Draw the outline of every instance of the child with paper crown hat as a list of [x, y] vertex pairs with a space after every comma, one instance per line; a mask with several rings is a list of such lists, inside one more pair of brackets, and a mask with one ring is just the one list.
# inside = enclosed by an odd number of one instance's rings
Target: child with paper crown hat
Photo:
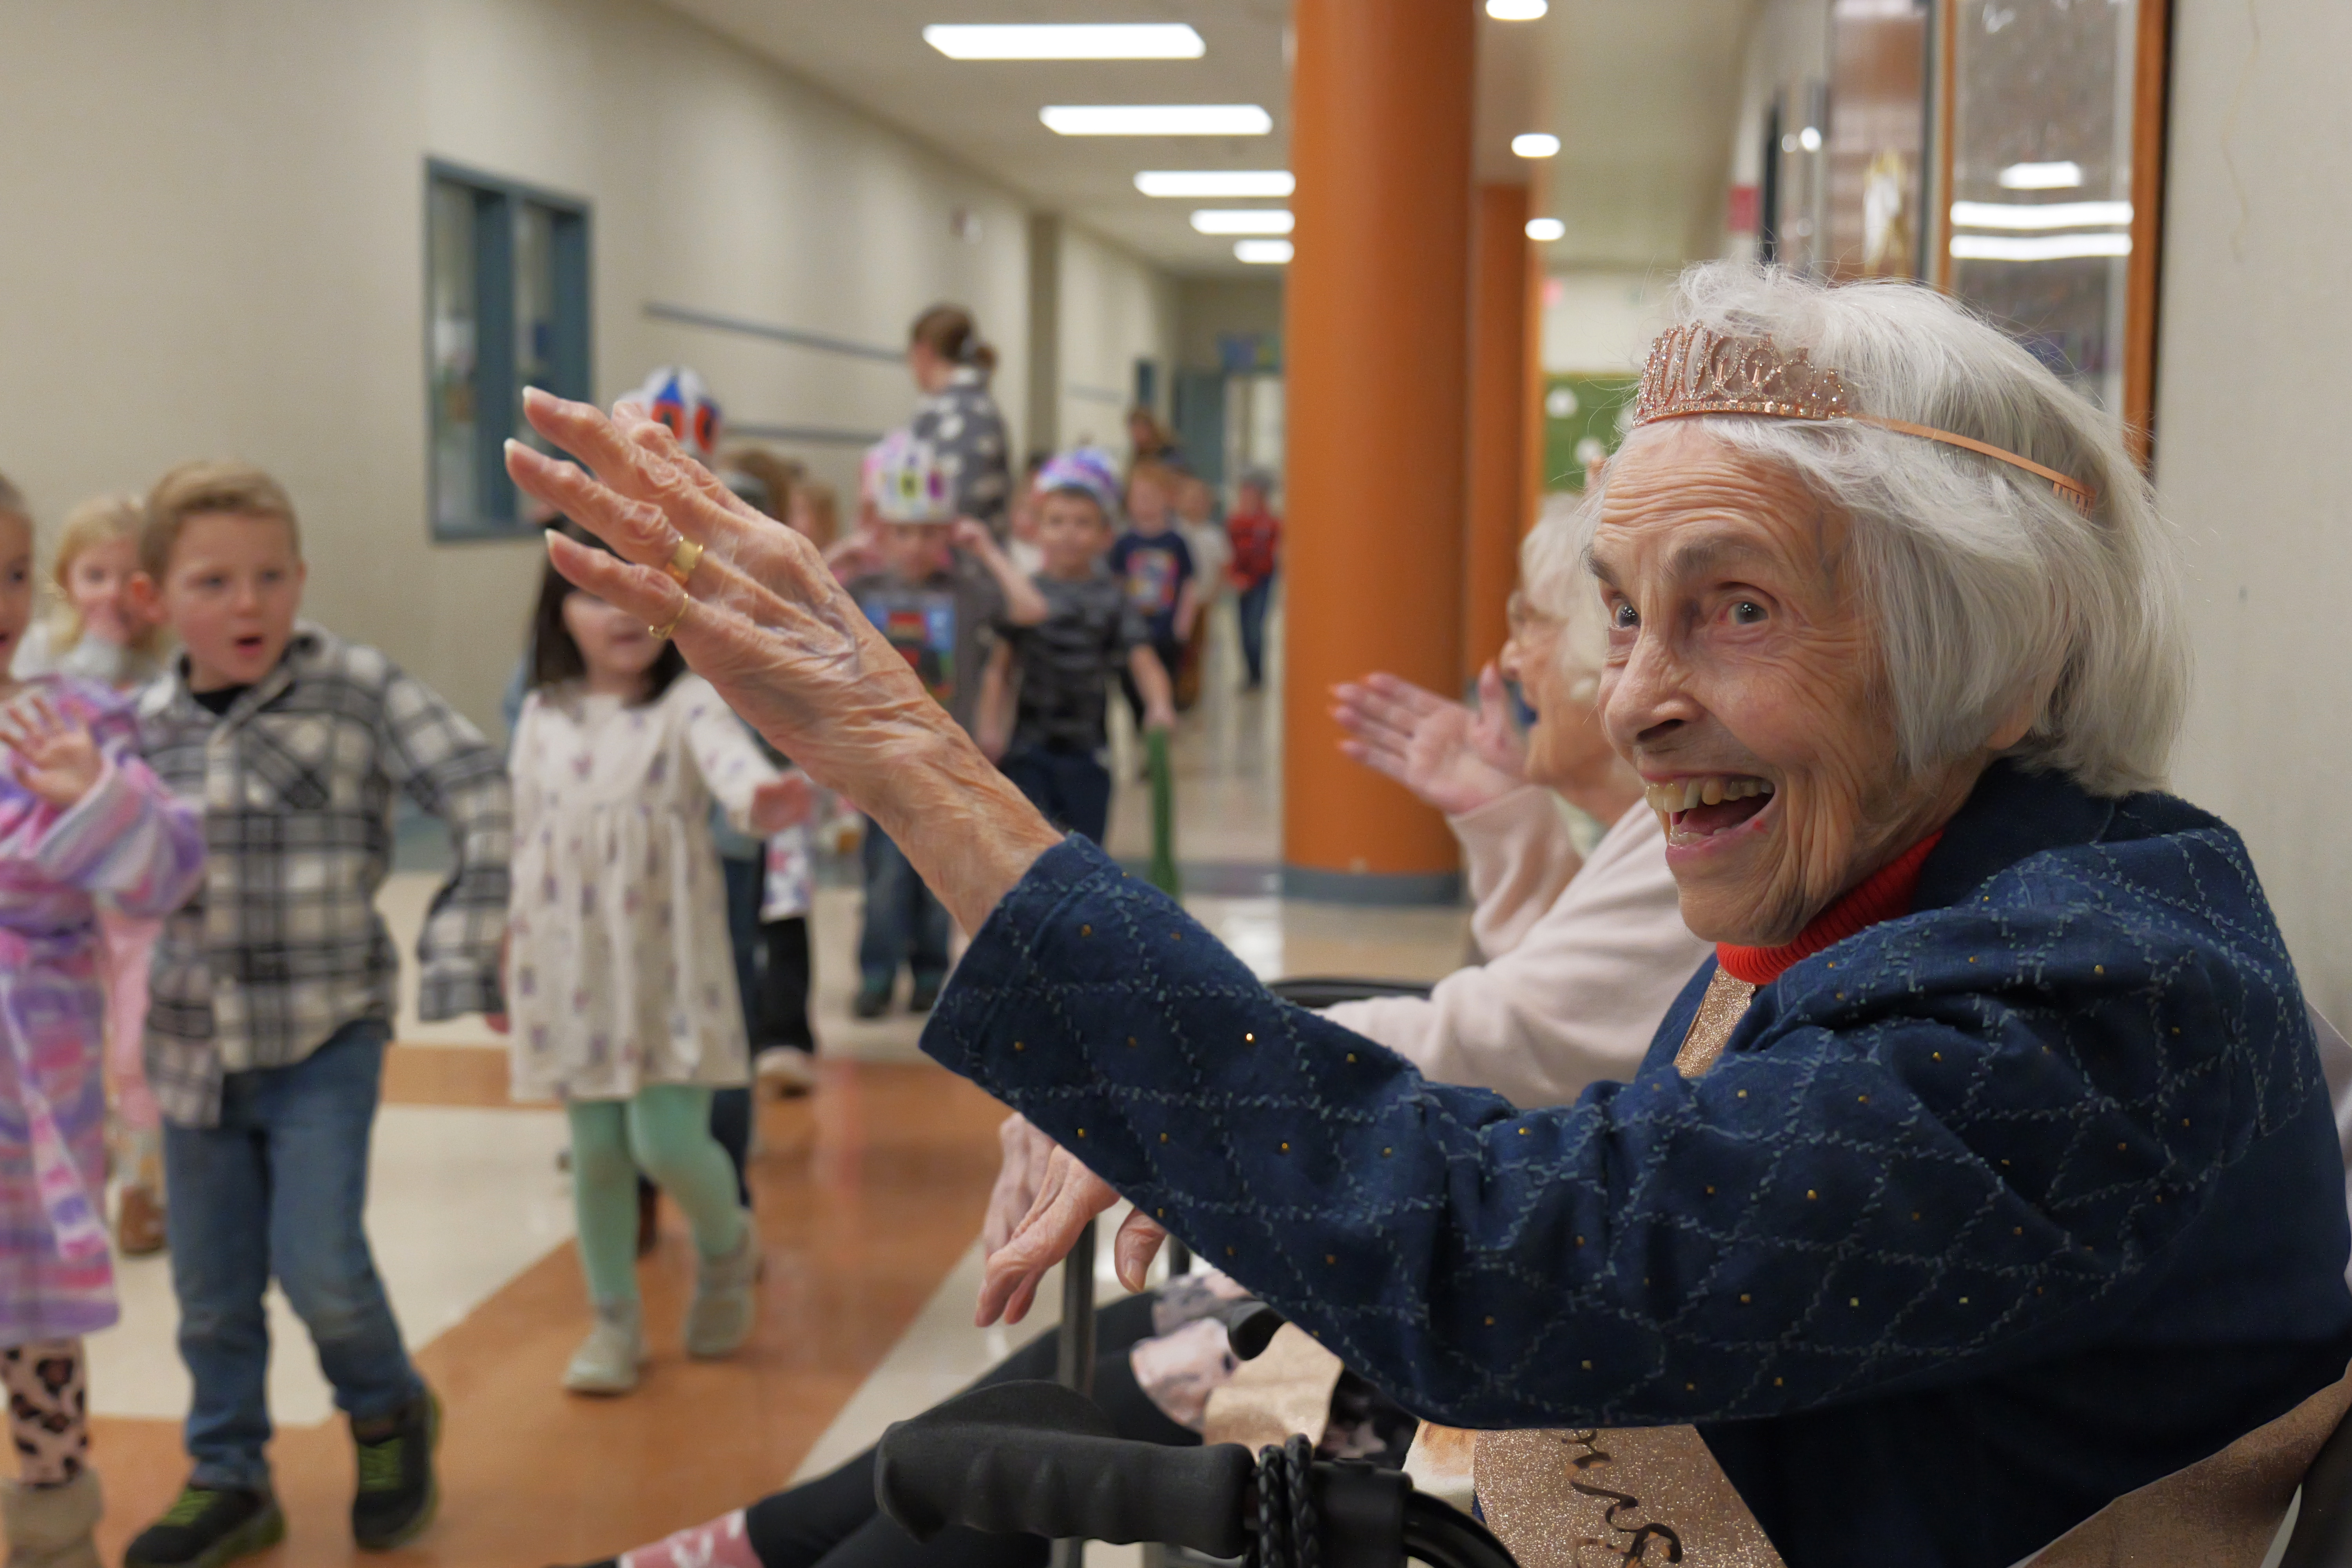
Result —
[[1118, 479], [1108, 455], [1087, 447], [1053, 458], [1034, 484], [1043, 568], [1032, 578], [1051, 613], [1035, 626], [1006, 626], [989, 665], [978, 738], [986, 752], [1052, 822], [1101, 843], [1107, 829], [1111, 778], [1104, 760], [1108, 681], [1125, 673], [1145, 696], [1145, 726], [1163, 729], [1173, 721], [1169, 672], [1151, 647], [1148, 626], [1102, 558], [1116, 531]]
[[[875, 625], [917, 671], [932, 695], [968, 731], [975, 729], [982, 678], [997, 626], [1034, 626], [1049, 614], [1046, 600], [1009, 562], [985, 526], [955, 514], [952, 488], [931, 446], [897, 430], [869, 451], [864, 468], [865, 497], [874, 514], [876, 565], [846, 580], [847, 590]], [[858, 1017], [876, 1017], [888, 1007], [900, 967], [911, 969], [910, 1011], [928, 1012], [944, 984], [949, 965], [949, 917], [895, 844], [869, 822], [863, 845], [866, 898], [859, 955], [861, 977], [854, 1009]]]

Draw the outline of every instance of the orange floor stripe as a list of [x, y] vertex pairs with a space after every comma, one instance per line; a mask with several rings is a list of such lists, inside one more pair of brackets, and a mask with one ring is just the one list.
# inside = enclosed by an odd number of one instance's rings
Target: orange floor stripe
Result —
[[502, 1108], [515, 1105], [509, 1088], [509, 1058], [505, 1050], [469, 1046], [395, 1044], [387, 1050], [382, 1089], [383, 1104]]
[[[977, 1231], [994, 1168], [1000, 1105], [936, 1067], [827, 1064], [819, 1091], [806, 1100], [761, 1103], [762, 1152], [753, 1164], [755, 1204], [769, 1268], [755, 1340], [729, 1363], [688, 1363], [677, 1351], [678, 1324], [691, 1280], [691, 1245], [681, 1218], [666, 1209], [662, 1244], [640, 1269], [656, 1361], [636, 1394], [605, 1402], [565, 1395], [556, 1379], [586, 1327], [582, 1282], [569, 1245], [540, 1260], [417, 1356], [447, 1409], [441, 1463], [445, 1501], [439, 1523], [414, 1547], [385, 1556], [359, 1553], [347, 1531], [353, 1463], [341, 1422], [281, 1435], [272, 1457], [290, 1529], [286, 1545], [253, 1562], [273, 1568], [371, 1563], [531, 1568], [604, 1556], [718, 1513], [782, 1484], [828, 1423], [888, 1351]], [[107, 1562], [173, 1498], [186, 1471], [174, 1423], [103, 1418], [95, 1423], [96, 1458], [110, 1497], [99, 1546]], [[310, 1355], [307, 1343], [278, 1345], [278, 1353]]]

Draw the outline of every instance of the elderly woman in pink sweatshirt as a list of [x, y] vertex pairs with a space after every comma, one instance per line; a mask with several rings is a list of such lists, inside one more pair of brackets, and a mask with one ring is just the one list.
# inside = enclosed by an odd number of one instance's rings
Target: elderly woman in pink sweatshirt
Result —
[[[1488, 1088], [1528, 1108], [1571, 1102], [1593, 1080], [1632, 1078], [1664, 1011], [1709, 950], [1683, 924], [1658, 816], [1642, 805], [1642, 782], [1611, 750], [1594, 708], [1604, 644], [1596, 595], [1575, 558], [1573, 509], [1559, 509], [1531, 531], [1522, 550], [1521, 589], [1512, 599], [1512, 637], [1498, 664], [1483, 671], [1476, 710], [1383, 673], [1336, 689], [1334, 715], [1350, 733], [1342, 749], [1443, 812], [1463, 847], [1475, 908], [1471, 931], [1484, 962], [1450, 973], [1425, 996], [1397, 995], [1337, 1004], [1326, 1016], [1404, 1056], [1433, 1080]], [[1024, 1216], [1053, 1146], [1016, 1114], [1003, 1125], [1004, 1162], [983, 1236], [992, 1254]], [[1536, 716], [1523, 739], [1509, 722], [1504, 679], [1517, 680]], [[1601, 829], [1589, 853], [1579, 852], [1563, 802]]]

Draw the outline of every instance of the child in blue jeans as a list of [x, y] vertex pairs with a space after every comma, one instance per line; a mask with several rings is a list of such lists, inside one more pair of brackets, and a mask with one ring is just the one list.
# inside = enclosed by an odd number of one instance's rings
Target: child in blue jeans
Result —
[[[1004, 555], [985, 525], [955, 516], [950, 479], [929, 446], [896, 431], [867, 454], [866, 488], [878, 524], [878, 569], [854, 575], [844, 585], [867, 616], [918, 672], [930, 694], [970, 732], [975, 725], [984, 665], [996, 624], [1034, 625], [1047, 615], [1046, 602]], [[940, 994], [949, 968], [950, 917], [896, 845], [870, 822], [863, 844], [866, 897], [859, 951], [861, 980], [852, 1008], [859, 1018], [874, 1018], [887, 1009], [900, 966], [911, 969], [910, 1012], [927, 1012]]]
[[209, 859], [196, 895], [169, 918], [156, 952], [146, 1044], [150, 1080], [162, 1107], [179, 1347], [194, 1385], [184, 1436], [194, 1468], [178, 1500], [127, 1548], [126, 1568], [209, 1568], [278, 1542], [285, 1527], [267, 1466], [268, 1333], [263, 1295], [273, 1276], [309, 1330], [358, 1449], [352, 1530], [360, 1547], [390, 1551], [420, 1534], [435, 1514], [438, 1406], [407, 1354], [362, 1229], [371, 1132], [394, 1001], [396, 959], [373, 902], [388, 868], [392, 797], [402, 791], [450, 826], [457, 868], [434, 900], [419, 945], [424, 1018], [501, 1010], [498, 956], [507, 902], [510, 804], [501, 760], [467, 721], [380, 654], [296, 619], [305, 574], [292, 504], [273, 479], [242, 465], [194, 463], [167, 473], [148, 499], [139, 579], [185, 650], [138, 701], [148, 762], [177, 795], [203, 806]]

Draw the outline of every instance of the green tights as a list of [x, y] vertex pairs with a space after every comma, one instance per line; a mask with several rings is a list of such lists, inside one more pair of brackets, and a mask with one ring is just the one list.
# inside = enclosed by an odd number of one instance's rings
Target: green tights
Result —
[[649, 1084], [629, 1100], [568, 1102], [578, 1247], [593, 1301], [609, 1303], [635, 1300], [636, 1173], [640, 1169], [673, 1198], [689, 1219], [698, 1249], [704, 1258], [726, 1257], [740, 1246], [746, 1223], [730, 1162], [708, 1129], [712, 1092], [708, 1087]]

